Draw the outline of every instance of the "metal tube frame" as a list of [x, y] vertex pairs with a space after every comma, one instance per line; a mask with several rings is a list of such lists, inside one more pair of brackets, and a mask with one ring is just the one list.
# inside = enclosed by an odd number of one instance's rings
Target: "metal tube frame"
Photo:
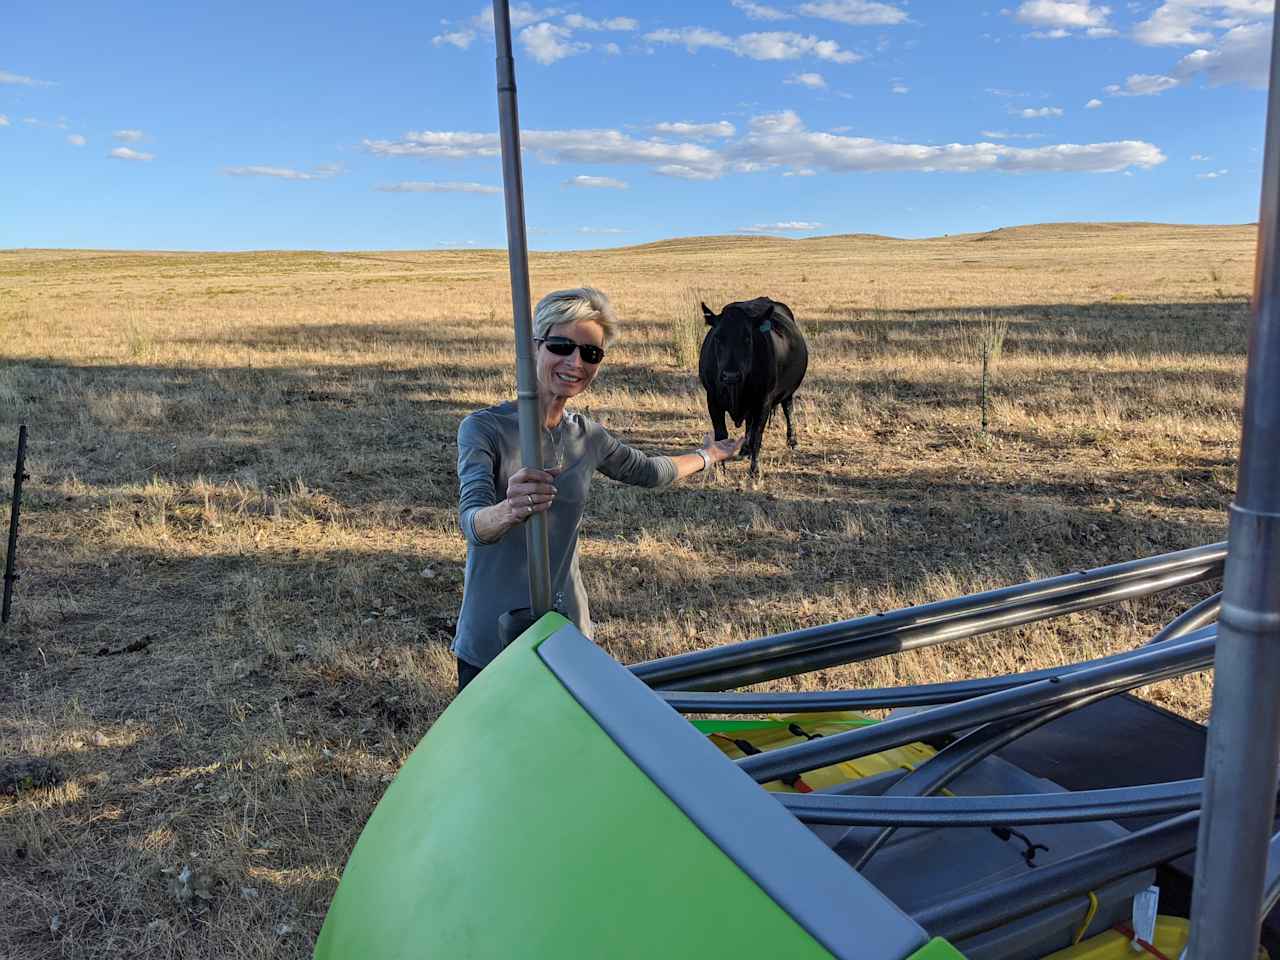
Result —
[[[657, 691], [658, 696], [679, 712], [686, 714], [786, 714], [949, 704], [1024, 685], [1075, 670], [1110, 663], [1127, 656], [1136, 651], [1125, 651], [1097, 659], [1003, 676], [942, 683], [856, 690], [805, 691], [792, 693], [744, 693], [701, 691]], [[1148, 648], [1167, 645], [1170, 639], [1178, 639], [1186, 634], [1180, 632], [1177, 637], [1154, 640], [1144, 646]]]
[[[983, 759], [1039, 728], [1113, 694], [1100, 692], [1062, 703], [1037, 713], [1007, 721], [990, 723], [964, 735], [918, 766], [886, 791], [885, 796], [906, 797], [921, 797], [935, 794]], [[832, 847], [846, 860], [861, 847], [861, 852], [852, 863], [854, 869], [863, 870], [872, 858], [888, 841], [897, 827], [889, 826], [881, 830], [853, 829]], [[1216, 615], [1218, 594], [1197, 604], [1174, 619], [1146, 647], [1167, 646], [1169, 642], [1203, 626]], [[1177, 812], [1172, 809], [1153, 812]]]
[[774, 795], [787, 810], [804, 823], [875, 828], [950, 828], [1001, 825], [1021, 826], [1106, 820], [1179, 813], [1200, 808], [1202, 778], [1179, 781], [1130, 787], [1043, 794], [950, 797], [894, 795], [890, 792], [880, 796], [851, 796], [816, 793]]
[[1129, 690], [1211, 665], [1217, 628], [1207, 627], [1165, 646], [1141, 649], [1103, 665], [1067, 671], [1059, 676], [954, 704], [936, 707], [916, 714], [888, 719], [873, 725], [740, 759], [737, 765], [759, 782], [766, 782], [984, 723], [1020, 716], [1097, 693]]
[[698, 677], [693, 685], [704, 688], [721, 689], [745, 685], [962, 639], [1153, 594], [1219, 575], [1221, 571], [1213, 566], [1171, 572], [1152, 578], [1085, 590], [1048, 601], [1036, 600], [1014, 605], [1004, 610], [982, 613], [938, 624], [899, 630], [892, 635], [866, 638], [833, 645], [793, 656]]
[[[523, 466], [541, 470], [544, 462], [542, 447], [543, 424], [539, 406], [532, 336], [532, 315], [517, 95], [512, 51], [509, 6], [507, 0], [493, 0], [495, 38], [497, 47], [497, 85], [508, 248], [517, 364], [517, 400], [521, 455]], [[531, 609], [535, 618], [551, 608], [551, 593], [548, 528], [546, 513], [533, 513], [525, 523]]]
[[1280, 568], [1280, 258], [1280, 35], [1273, 29], [1266, 136], [1237, 493], [1230, 510], [1229, 536], [1230, 554], [1226, 565], [1215, 667], [1215, 684], [1206, 751], [1204, 817], [1199, 830], [1189, 955], [1192, 960], [1248, 960], [1256, 954], [1269, 846], [1276, 808], [1277, 755], [1280, 750]]
[[[1024, 615], [1039, 607], [1032, 620], [1108, 603], [1221, 575], [1226, 555], [1226, 544], [1218, 543], [864, 617], [633, 665], [631, 671], [651, 686], [662, 689], [720, 690], [965, 636], [1029, 621], [1008, 617], [1017, 611]], [[1066, 607], [1069, 600], [1084, 603], [1081, 607]], [[1142, 585], [1136, 594], [1125, 591]]]
[[956, 942], [1009, 922], [1043, 908], [1095, 890], [1120, 877], [1172, 860], [1195, 849], [1198, 810], [1175, 817], [1092, 849], [1001, 882], [927, 906], [913, 914], [913, 919], [933, 935]]
[[1150, 640], [1148, 646], [1167, 640], [1185, 636], [1194, 631], [1217, 621], [1221, 607], [1222, 592], [1218, 592], [1194, 605], [1169, 623]]
[[[886, 791], [886, 795], [906, 798], [934, 795], [982, 760], [1025, 735], [1061, 717], [1112, 695], [1108, 690], [1068, 701], [1030, 715], [1000, 722], [989, 723], [963, 736], [918, 766]], [[836, 846], [837, 851], [846, 858], [861, 847], [861, 853], [852, 864], [854, 869], [862, 870], [876, 853], [886, 844], [896, 828], [888, 827], [878, 832], [859, 830], [850, 831]]]

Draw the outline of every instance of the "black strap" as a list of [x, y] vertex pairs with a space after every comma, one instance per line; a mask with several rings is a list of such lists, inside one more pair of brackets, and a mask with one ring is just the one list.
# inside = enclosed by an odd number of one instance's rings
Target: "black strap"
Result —
[[1049, 852], [1050, 848], [1046, 845], [1035, 843], [1026, 835], [1015, 829], [1004, 826], [992, 826], [991, 831], [1001, 840], [1007, 842], [1015, 836], [1025, 844], [1025, 849], [1021, 851], [1021, 855], [1029, 867], [1033, 868], [1039, 865], [1034, 862], [1036, 851], [1041, 850]]

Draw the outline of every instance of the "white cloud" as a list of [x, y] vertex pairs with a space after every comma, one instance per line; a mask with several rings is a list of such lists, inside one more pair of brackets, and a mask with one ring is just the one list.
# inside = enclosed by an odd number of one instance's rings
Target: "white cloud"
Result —
[[706, 48], [720, 49], [735, 52], [735, 44], [733, 39], [717, 31], [699, 27], [687, 27], [678, 29], [663, 29], [644, 35], [644, 39], [652, 43], [683, 44], [690, 53], [696, 53], [699, 49]]
[[1190, 160], [1195, 161], [1205, 161], [1211, 159], [1211, 156], [1197, 153], [1190, 156]]
[[[442, 132], [432, 131], [411, 132], [399, 141], [375, 140], [364, 139], [363, 146], [374, 155], [393, 157], [398, 156], [427, 157], [439, 159], [464, 159], [474, 157], [498, 156], [500, 152], [498, 137], [495, 133]], [[521, 135], [527, 141], [528, 131]]]
[[621, 54], [621, 48], [616, 42], [607, 42], [602, 48], [607, 55], [616, 56]]
[[220, 172], [225, 175], [243, 177], [264, 177], [298, 181], [310, 181], [328, 179], [342, 172], [341, 165], [331, 164], [318, 167], [309, 172], [267, 165], [252, 165], [225, 167]]
[[70, 145], [81, 147], [86, 145], [87, 141], [84, 136], [77, 134], [72, 134], [67, 136], [67, 141]]
[[531, 130], [521, 135], [526, 148], [534, 151], [541, 161], [551, 163], [608, 164], [634, 164], [651, 166], [656, 173], [682, 179], [715, 180], [723, 173], [725, 162], [721, 155], [709, 147], [693, 143], [677, 143], [656, 139], [637, 139], [615, 130], [589, 130], [543, 131]]
[[490, 195], [502, 193], [502, 188], [496, 186], [470, 182], [402, 181], [394, 184], [378, 185], [374, 189], [379, 192], [404, 193], [466, 193]]
[[732, 6], [743, 11], [748, 18], [756, 20], [771, 21], [776, 21], [793, 18], [793, 15], [769, 6], [745, 0], [731, 0]]
[[893, 5], [869, 0], [823, 0], [823, 2], [807, 2], [797, 8], [799, 13], [806, 16], [857, 26], [866, 25], [893, 25], [905, 22], [909, 19], [906, 12]]
[[891, 91], [893, 94], [904, 95], [910, 93], [910, 88], [906, 85], [900, 82], [894, 82], [891, 87]]
[[1024, 139], [1040, 139], [1045, 135], [1041, 133], [1017, 133], [1013, 132], [984, 130], [979, 132], [982, 137], [997, 140]]
[[55, 121], [48, 121], [34, 117], [29, 116], [22, 118], [22, 123], [35, 127], [65, 130], [70, 129], [65, 117], [60, 117]]
[[1106, 6], [1093, 4], [1084, 0], [1026, 0], [1019, 5], [1014, 18], [1019, 22], [1035, 28], [1030, 36], [1042, 39], [1059, 39], [1074, 35], [1072, 31], [1078, 31], [1091, 38], [1113, 36], [1117, 33], [1107, 22], [1111, 9]]
[[1106, 87], [1104, 91], [1113, 96], [1151, 96], [1158, 95], [1179, 85], [1180, 81], [1176, 78], [1160, 75], [1136, 74], [1127, 77], [1123, 85], [1113, 84]]
[[723, 165], [709, 166], [696, 166], [678, 163], [657, 165], [655, 172], [664, 176], [693, 181], [710, 181], [718, 179], [723, 169]]
[[627, 182], [613, 178], [597, 176], [579, 175], [563, 182], [563, 186], [586, 188], [627, 190], [629, 186]]
[[46, 81], [35, 79], [29, 76], [21, 75], [0, 69], [0, 84], [27, 86], [48, 86], [53, 85], [50, 81]]
[[150, 153], [136, 151], [127, 147], [119, 147], [111, 150], [108, 156], [118, 159], [132, 161], [147, 162], [154, 159], [154, 155]]
[[1226, 169], [1222, 169], [1216, 171], [1208, 172], [1196, 175], [1197, 179], [1216, 179], [1225, 176], [1230, 172]]
[[1015, 115], [1024, 119], [1053, 118], [1064, 116], [1064, 109], [1057, 107], [1043, 107], [1041, 108], [1027, 108], [1010, 111]]
[[735, 135], [736, 129], [733, 124], [727, 121], [721, 121], [709, 123], [694, 123], [682, 122], [661, 122], [653, 125], [656, 132], [688, 137], [696, 139], [713, 138], [728, 138]]
[[591, 227], [583, 226], [578, 228], [578, 232], [582, 234], [595, 234], [614, 235], [628, 232], [620, 228], [606, 227]]
[[1148, 19], [1137, 24], [1134, 29], [1134, 37], [1140, 43], [1148, 45], [1209, 45], [1215, 40], [1213, 28], [1229, 30], [1238, 26], [1265, 20], [1269, 28], [1275, 0], [1164, 0]]
[[[513, 30], [558, 16], [563, 12], [560, 8], [550, 8], [538, 9], [527, 3], [513, 3], [509, 9], [510, 22]], [[488, 5], [481, 8], [479, 12], [470, 21], [474, 26], [492, 33], [494, 28], [493, 7]]]
[[773, 233], [796, 232], [809, 232], [821, 228], [824, 224], [819, 222], [799, 221], [785, 221], [769, 224], [759, 224], [751, 226], [737, 228], [738, 233]]
[[[1063, 144], [1021, 149], [997, 143], [930, 145], [897, 143], [809, 130], [793, 111], [753, 117], [747, 133], [714, 145], [656, 138], [639, 138], [611, 129], [526, 130], [521, 137], [526, 151], [543, 164], [634, 165], [663, 176], [694, 181], [714, 181], [730, 173], [757, 173], [774, 169], [785, 175], [810, 175], [815, 172], [847, 173], [885, 171], [1119, 172], [1128, 167], [1153, 167], [1167, 158], [1151, 143], [1135, 140], [1088, 144]], [[367, 151], [383, 157], [419, 157], [463, 159], [497, 155], [498, 135], [447, 131], [411, 132], [400, 140], [364, 141]], [[719, 124], [667, 124], [664, 133], [710, 127], [720, 132]]]
[[145, 135], [141, 130], [131, 129], [115, 130], [113, 136], [115, 139], [123, 142], [134, 143], [140, 142], [145, 139]]
[[541, 64], [548, 65], [571, 56], [591, 50], [591, 44], [572, 41], [572, 30], [549, 23], [543, 22], [524, 28], [519, 35], [521, 42], [532, 57]]
[[1224, 34], [1215, 49], [1199, 49], [1182, 58], [1175, 67], [1175, 72], [1183, 78], [1202, 72], [1210, 85], [1215, 86], [1236, 83], [1259, 89], [1267, 88], [1272, 26], [1268, 22], [1233, 27]]
[[629, 17], [614, 17], [600, 22], [578, 14], [568, 14], [563, 19], [564, 24], [571, 29], [576, 29], [596, 31], [635, 31], [638, 27], [638, 21]]
[[862, 59], [861, 55], [841, 49], [837, 42], [788, 32], [768, 32], [744, 34], [734, 39], [720, 32], [699, 27], [658, 30], [645, 35], [644, 39], [652, 43], [683, 45], [692, 54], [705, 47], [725, 50], [739, 56], [761, 61], [790, 60], [805, 56], [812, 56], [835, 63], [853, 63]]
[[786, 80], [784, 83], [804, 86], [813, 89], [823, 89], [827, 86], [824, 78], [818, 73], [802, 73], [794, 75]]
[[450, 32], [432, 37], [433, 46], [448, 44], [463, 50], [467, 50], [475, 38], [475, 32], [470, 29]]
[[790, 111], [754, 119], [750, 133], [730, 150], [732, 158], [803, 169], [841, 173], [885, 171], [958, 172], [997, 171], [1021, 173], [1040, 172], [1118, 172], [1130, 166], [1150, 167], [1164, 162], [1166, 158], [1156, 146], [1142, 141], [1125, 141], [1091, 144], [1063, 144], [1034, 148], [1016, 148], [993, 143], [933, 145], [890, 143], [878, 140], [807, 131], [797, 116]]
[[0, 127], [6, 126], [10, 126], [10, 120], [6, 115], [0, 114]]
[[1085, 105], [1085, 109], [1096, 109], [1101, 107], [1103, 103], [1100, 99], [1092, 98]]

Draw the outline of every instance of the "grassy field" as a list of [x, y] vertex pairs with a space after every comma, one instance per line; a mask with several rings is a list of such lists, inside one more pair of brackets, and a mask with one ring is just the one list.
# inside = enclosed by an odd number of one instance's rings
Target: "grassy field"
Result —
[[[31, 430], [14, 615], [0, 639], [0, 955], [12, 959], [124, 957], [281, 958], [307, 957], [348, 852], [388, 781], [449, 700], [456, 680], [448, 645], [462, 584], [464, 545], [456, 527], [455, 432], [462, 415], [514, 395], [509, 284], [501, 252], [199, 254], [24, 250], [0, 252], [0, 467], [8, 477], [20, 422]], [[601, 644], [626, 663], [1222, 539], [1234, 481], [1255, 228], [1093, 224], [1035, 226], [909, 242], [862, 235], [795, 241], [754, 238], [694, 238], [620, 250], [534, 255], [533, 294], [589, 282], [609, 292], [625, 322], [624, 335], [586, 399], [589, 412], [626, 440], [653, 452], [687, 451], [708, 428], [693, 359], [702, 328], [697, 306], [767, 295], [791, 304], [811, 343], [810, 375], [797, 398], [799, 449], [787, 451], [779, 422], [766, 437], [759, 483], [737, 462], [721, 477], [651, 493], [598, 481], [583, 525], [583, 564]], [[1214, 586], [1206, 586], [958, 644], [771, 684], [778, 690], [914, 682], [1028, 669], [1132, 647]], [[985, 434], [979, 428], [974, 331], [1007, 323]], [[1209, 679], [1195, 675], [1142, 693], [1197, 720], [1208, 712]], [[21, 773], [49, 787], [13, 791]]]

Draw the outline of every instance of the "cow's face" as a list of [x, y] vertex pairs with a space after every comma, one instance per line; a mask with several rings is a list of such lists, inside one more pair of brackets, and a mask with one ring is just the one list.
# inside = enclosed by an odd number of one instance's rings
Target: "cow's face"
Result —
[[702, 304], [705, 321], [711, 328], [706, 337], [706, 342], [711, 351], [715, 381], [717, 385], [726, 396], [736, 397], [747, 379], [753, 365], [754, 355], [753, 319], [743, 311], [731, 305], [718, 315]]

